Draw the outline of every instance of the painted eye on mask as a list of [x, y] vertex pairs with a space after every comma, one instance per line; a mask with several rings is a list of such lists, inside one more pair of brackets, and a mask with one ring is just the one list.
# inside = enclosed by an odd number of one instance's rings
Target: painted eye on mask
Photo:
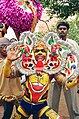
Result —
[[41, 51], [42, 52], [47, 52], [43, 49], [37, 49], [36, 48], [35, 53], [37, 53]]

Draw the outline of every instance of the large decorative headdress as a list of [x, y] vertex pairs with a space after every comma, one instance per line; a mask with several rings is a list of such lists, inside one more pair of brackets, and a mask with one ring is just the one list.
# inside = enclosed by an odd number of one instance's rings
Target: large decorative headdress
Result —
[[36, 24], [40, 18], [42, 13], [42, 5], [38, 2], [35, 0], [0, 0], [0, 22], [3, 23], [4, 23], [13, 28], [14, 31], [18, 33], [22, 33], [22, 32], [31, 30], [33, 32], [36, 25]]
[[77, 54], [72, 45], [71, 45], [65, 41], [60, 40], [58, 36], [54, 33], [53, 32], [49, 32], [49, 33], [45, 35], [43, 39], [39, 41], [34, 34], [29, 31], [27, 32], [22, 33], [20, 37], [20, 41], [15, 42], [10, 45], [7, 50], [10, 50], [13, 46], [16, 50], [20, 49], [19, 57], [20, 55], [20, 57], [16, 62], [17, 67], [21, 73], [28, 75], [35, 74], [33, 73], [38, 73], [42, 71], [47, 73], [50, 74], [55, 74], [59, 72], [60, 70], [68, 79], [70, 78], [74, 78], [78, 75], [79, 71], [79, 54]]

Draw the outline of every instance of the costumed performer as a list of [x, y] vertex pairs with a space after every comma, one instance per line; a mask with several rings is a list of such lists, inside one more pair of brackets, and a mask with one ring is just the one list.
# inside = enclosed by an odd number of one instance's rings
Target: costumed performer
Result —
[[[29, 118], [31, 114], [35, 115], [39, 114], [37, 115], [42, 119], [50, 119], [48, 118], [55, 119], [62, 119], [62, 117], [61, 117], [53, 110], [47, 105], [47, 100], [48, 92], [50, 84], [50, 82], [52, 78], [53, 74], [52, 76], [47, 73], [43, 71], [42, 71], [44, 64], [42, 63], [46, 61], [48, 49], [44, 42], [41, 40], [39, 41], [34, 45], [32, 50], [30, 50], [34, 52], [34, 58], [33, 56], [34, 61], [33, 61], [34, 63], [37, 62], [36, 65], [36, 69], [35, 73], [30, 72], [32, 71], [27, 72], [26, 88], [25, 91], [24, 96], [17, 110], [17, 113], [15, 115], [15, 119], [27, 119]], [[12, 61], [13, 61], [19, 58], [18, 54], [19, 53], [15, 51], [16, 47], [15, 48], [11, 48], [7, 53], [7, 59], [6, 63], [4, 67], [5, 77], [11, 77], [11, 65]], [[22, 66], [28, 69], [32, 66], [32, 61], [31, 63], [32, 58], [29, 54], [30, 49], [28, 48], [27, 43], [31, 43], [29, 38], [28, 36], [26, 43], [25, 41], [25, 46], [22, 50]], [[25, 55], [26, 53], [26, 57]], [[26, 41], [26, 38], [25, 39]]]

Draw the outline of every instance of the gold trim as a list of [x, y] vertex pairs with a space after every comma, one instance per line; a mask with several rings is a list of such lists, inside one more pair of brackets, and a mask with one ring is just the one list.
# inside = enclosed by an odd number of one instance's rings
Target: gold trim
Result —
[[50, 106], [47, 106], [42, 109], [41, 110], [39, 114], [39, 117], [41, 117], [44, 113], [49, 107]]
[[18, 110], [23, 116], [28, 117], [28, 116], [21, 107], [20, 105], [18, 108]]

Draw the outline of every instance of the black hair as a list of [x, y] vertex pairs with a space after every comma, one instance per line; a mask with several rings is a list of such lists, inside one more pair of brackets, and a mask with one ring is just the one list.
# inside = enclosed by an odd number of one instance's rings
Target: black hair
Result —
[[70, 27], [68, 22], [66, 22], [62, 21], [64, 22], [59, 22], [57, 25], [57, 29], [61, 26], [66, 26], [68, 31], [69, 27]]

